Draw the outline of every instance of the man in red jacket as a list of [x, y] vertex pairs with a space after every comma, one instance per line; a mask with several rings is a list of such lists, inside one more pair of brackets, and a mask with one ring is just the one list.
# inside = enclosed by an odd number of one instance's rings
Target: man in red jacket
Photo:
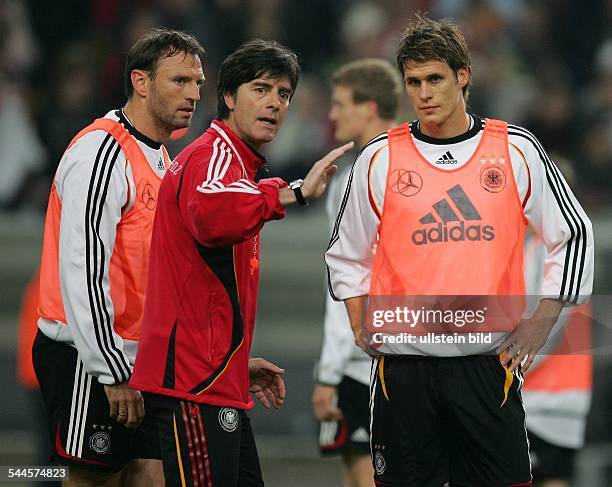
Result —
[[333, 162], [352, 147], [352, 142], [333, 151], [314, 164], [304, 179], [288, 184], [278, 178], [254, 180], [257, 169], [267, 161], [257, 152], [263, 144], [273, 140], [283, 122], [298, 81], [300, 67], [294, 52], [274, 42], [253, 39], [228, 56], [221, 66], [218, 85], [218, 116], [207, 131], [176, 158], [160, 188], [152, 240], [148, 288], [140, 346], [130, 386], [148, 393], [156, 409], [162, 442], [162, 452], [167, 485], [238, 486], [261, 486], [263, 482], [255, 443], [246, 411], [255, 405], [248, 392], [254, 393], [265, 407], [282, 405], [285, 395], [281, 369], [265, 360], [249, 358], [256, 310], [259, 267], [259, 232], [266, 221], [284, 218], [286, 206], [297, 203], [303, 206], [323, 193], [327, 180], [336, 171]]

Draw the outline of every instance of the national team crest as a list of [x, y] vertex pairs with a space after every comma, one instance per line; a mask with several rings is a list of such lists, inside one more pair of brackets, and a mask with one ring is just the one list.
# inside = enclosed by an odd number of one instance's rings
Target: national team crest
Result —
[[374, 462], [375, 470], [376, 474], [380, 476], [381, 475], [385, 472], [386, 468], [386, 463], [383, 455], [380, 451], [376, 451], [374, 458]]
[[501, 157], [498, 163], [494, 156], [488, 161], [484, 158], [481, 159], [480, 182], [482, 187], [486, 190], [493, 193], [501, 192], [505, 187], [507, 178], [506, 173], [505, 160]]
[[237, 409], [224, 407], [219, 412], [218, 417], [220, 426], [227, 432], [233, 432], [237, 429], [238, 425], [238, 413]]
[[99, 454], [103, 454], [107, 453], [110, 449], [111, 443], [110, 436], [105, 432], [98, 432], [91, 436], [89, 443], [91, 449], [95, 452]]

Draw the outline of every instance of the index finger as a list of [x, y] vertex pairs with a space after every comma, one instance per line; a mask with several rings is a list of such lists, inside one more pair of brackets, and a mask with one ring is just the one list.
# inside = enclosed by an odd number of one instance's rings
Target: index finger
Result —
[[496, 352], [499, 355], [506, 353], [509, 349], [515, 342], [516, 341], [516, 337], [515, 333], [510, 333], [505, 339], [502, 343], [502, 344], [497, 347]]
[[277, 394], [280, 399], [284, 401], [286, 395], [286, 391], [284, 382], [281, 376], [279, 375], [275, 375], [273, 379], [273, 382], [277, 390]]
[[276, 374], [280, 374], [284, 373], [285, 370], [270, 362], [264, 359], [259, 359], [258, 365], [260, 369], [265, 369], [263, 370], [269, 371]]
[[347, 143], [342, 146], [332, 150], [326, 156], [322, 158], [320, 162], [324, 163], [325, 167], [330, 165], [345, 154], [347, 152], [351, 150], [355, 146], [353, 141]]

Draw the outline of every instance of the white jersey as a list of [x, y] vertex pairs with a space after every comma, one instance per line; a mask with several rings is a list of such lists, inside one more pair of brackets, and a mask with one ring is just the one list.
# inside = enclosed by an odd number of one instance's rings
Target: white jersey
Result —
[[[591, 223], [559, 171], [534, 136], [524, 128], [508, 125], [509, 151], [516, 185], [526, 219], [545, 244], [548, 252], [543, 264], [543, 276], [540, 294], [576, 303], [587, 302], [592, 290], [594, 249]], [[357, 158], [350, 176], [326, 257], [330, 279], [330, 294], [337, 300], [367, 295], [370, 287], [371, 273], [380, 221], [377, 214], [382, 214], [389, 160], [388, 137], [384, 134], [370, 141]], [[417, 122], [412, 123], [411, 132], [418, 150], [431, 165], [445, 169], [456, 169], [469, 161], [483, 135], [484, 120], [471, 114], [471, 127], [465, 134], [449, 139], [434, 139], [421, 133]]]
[[[111, 349], [121, 355], [119, 363], [121, 370], [115, 371], [116, 376], [128, 379], [134, 363], [137, 347], [136, 341], [122, 339], [113, 329], [113, 305], [110, 294], [109, 263], [114, 249], [117, 226], [125, 212], [132, 208], [136, 192], [131, 165], [115, 140], [106, 131], [98, 130], [84, 135], [63, 155], [56, 172], [54, 181], [62, 206], [59, 249], [59, 267], [61, 291], [67, 325], [42, 318], [38, 321], [39, 330], [51, 339], [75, 346], [87, 372], [96, 377], [103, 384], [115, 384], [114, 375], [100, 347]], [[133, 135], [154, 171], [162, 178], [165, 173], [164, 153], [161, 144], [150, 139], [136, 130], [120, 110], [108, 112], [105, 117], [119, 122]], [[93, 239], [91, 226], [85, 224], [92, 217], [99, 218], [99, 235], [95, 236], [103, 245], [106, 265], [99, 268], [87, 269], [85, 255], [88, 240]], [[100, 307], [90, 305], [90, 293], [84, 284], [90, 273], [91, 282], [100, 282], [104, 294]], [[108, 334], [109, 340], [96, 341], [96, 323], [109, 323], [108, 329], [100, 332]], [[96, 161], [100, 162], [101, 171], [96, 171]], [[98, 318], [104, 315], [108, 320]]]
[[[346, 308], [344, 303], [335, 301], [326, 292], [325, 312], [321, 355], [315, 373], [315, 379], [318, 383], [337, 386], [345, 375], [359, 382], [368, 385], [370, 378], [371, 358], [355, 344]], [[339, 170], [328, 186], [325, 209], [330, 222], [330, 235], [333, 231], [334, 223], [341, 206], [345, 190], [351, 170], [351, 164], [339, 164]]]
[[[561, 447], [577, 449], [584, 445], [587, 417], [590, 408], [592, 396], [590, 390], [564, 390], [556, 391], [534, 390], [525, 386], [521, 392], [526, 415], [526, 428], [548, 442]], [[540, 239], [528, 231], [525, 246], [525, 256], [524, 265], [526, 294], [532, 294], [537, 293], [542, 284], [543, 277], [542, 264], [546, 260], [547, 251]], [[562, 330], [568, 323], [571, 318], [571, 308], [565, 308], [557, 321], [546, 344], [538, 354], [526, 374], [526, 381], [529, 382], [529, 374], [535, 372], [540, 364], [547, 359], [547, 354], [553, 353], [563, 335]], [[528, 310], [527, 315], [531, 315], [534, 310]]]

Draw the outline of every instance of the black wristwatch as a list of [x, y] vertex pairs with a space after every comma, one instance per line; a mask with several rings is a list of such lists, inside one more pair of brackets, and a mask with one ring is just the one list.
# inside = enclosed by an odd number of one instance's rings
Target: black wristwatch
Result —
[[288, 184], [289, 189], [293, 190], [298, 204], [301, 206], [307, 206], [309, 205], [308, 201], [304, 197], [301, 188], [304, 182], [302, 179], [296, 179]]

